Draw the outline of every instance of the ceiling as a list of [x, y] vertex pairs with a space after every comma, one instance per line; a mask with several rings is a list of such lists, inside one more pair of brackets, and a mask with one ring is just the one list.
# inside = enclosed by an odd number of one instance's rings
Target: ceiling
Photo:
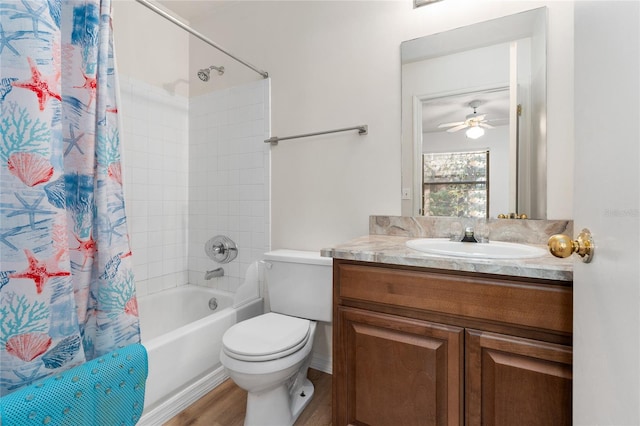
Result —
[[469, 105], [471, 101], [479, 101], [480, 105], [477, 109], [477, 114], [486, 114], [487, 123], [495, 127], [509, 124], [509, 92], [507, 88], [499, 90], [475, 92], [471, 93], [437, 98], [423, 101], [422, 105], [423, 119], [423, 133], [436, 132], [443, 132], [448, 129], [438, 128], [441, 124], [464, 121], [467, 115], [473, 113], [473, 109]]

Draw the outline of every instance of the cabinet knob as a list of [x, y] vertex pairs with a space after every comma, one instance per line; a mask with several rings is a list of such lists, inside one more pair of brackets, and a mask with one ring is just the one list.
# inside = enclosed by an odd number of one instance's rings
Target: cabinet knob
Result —
[[582, 259], [583, 262], [587, 263], [591, 262], [594, 254], [595, 246], [590, 231], [586, 228], [581, 231], [576, 240], [572, 240], [569, 236], [562, 234], [557, 234], [550, 237], [548, 241], [548, 247], [551, 254], [560, 258], [565, 258], [570, 256], [574, 253], [578, 254]]

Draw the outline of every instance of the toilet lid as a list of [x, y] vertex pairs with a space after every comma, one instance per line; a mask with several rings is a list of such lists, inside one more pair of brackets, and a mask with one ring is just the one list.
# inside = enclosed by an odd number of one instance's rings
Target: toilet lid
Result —
[[298, 350], [307, 343], [309, 336], [309, 320], [275, 313], [267, 313], [236, 324], [229, 328], [223, 337], [223, 347], [226, 354], [238, 360], [257, 361], [265, 361], [284, 357]]

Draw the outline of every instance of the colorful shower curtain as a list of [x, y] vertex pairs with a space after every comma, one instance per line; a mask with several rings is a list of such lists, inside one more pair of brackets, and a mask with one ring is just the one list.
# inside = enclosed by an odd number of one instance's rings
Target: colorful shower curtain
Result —
[[38, 379], [69, 368], [128, 344], [139, 342], [139, 325], [130, 247], [124, 205], [110, 9], [110, 0], [0, 0], [0, 388], [0, 397]]

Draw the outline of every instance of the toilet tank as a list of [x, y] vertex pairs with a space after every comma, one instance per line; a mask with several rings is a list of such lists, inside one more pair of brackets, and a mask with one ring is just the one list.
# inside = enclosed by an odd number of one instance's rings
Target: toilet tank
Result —
[[264, 254], [264, 258], [267, 263], [265, 270], [265, 279], [272, 312], [314, 320], [331, 322], [332, 316], [332, 258], [323, 257], [317, 252], [290, 250], [275, 250]]

